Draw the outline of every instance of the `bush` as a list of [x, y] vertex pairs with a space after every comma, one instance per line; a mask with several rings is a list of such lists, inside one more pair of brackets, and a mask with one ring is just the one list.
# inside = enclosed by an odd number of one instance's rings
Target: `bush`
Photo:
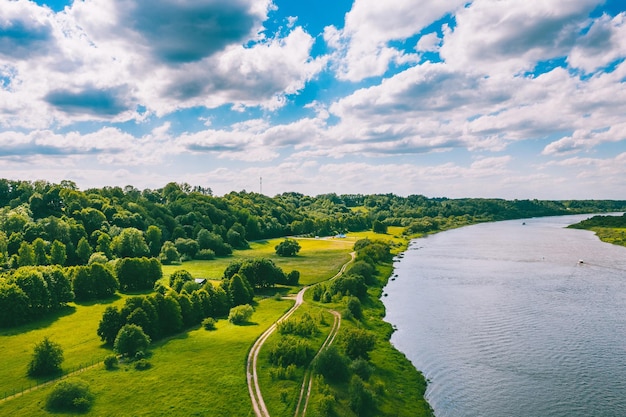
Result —
[[366, 360], [362, 358], [357, 358], [359, 359], [354, 360], [350, 366], [350, 370], [356, 375], [365, 381], [368, 381], [372, 373], [372, 368]]
[[216, 330], [216, 321], [214, 318], [210, 317], [206, 318], [202, 321], [202, 326], [203, 326], [205, 330]]
[[85, 412], [89, 410], [94, 399], [86, 383], [78, 381], [63, 381], [57, 384], [47, 399], [46, 406], [50, 411], [73, 412]]
[[359, 416], [368, 416], [373, 414], [375, 410], [374, 396], [371, 390], [367, 389], [362, 379], [355, 374], [351, 379], [349, 386], [349, 400], [350, 408]]
[[251, 317], [254, 311], [253, 307], [248, 304], [241, 305], [231, 308], [228, 319], [231, 323], [239, 325], [244, 323], [248, 321]]
[[113, 354], [106, 356], [104, 360], [105, 369], [110, 370], [117, 368], [119, 362], [117, 356]]
[[214, 251], [210, 249], [202, 249], [196, 254], [196, 259], [201, 260], [211, 260], [215, 259], [216, 255]]
[[130, 357], [134, 357], [137, 353], [137, 352], [146, 350], [150, 342], [150, 338], [146, 335], [141, 327], [133, 324], [127, 324], [120, 329], [114, 343], [114, 350], [119, 354]]
[[314, 364], [314, 371], [324, 376], [327, 380], [335, 382], [342, 382], [347, 380], [349, 374], [348, 371], [348, 360], [339, 351], [334, 345], [330, 345], [325, 349], [320, 352]]
[[145, 359], [140, 359], [134, 363], [134, 368], [137, 370], [146, 370], [152, 367], [151, 363]]
[[32, 359], [28, 366], [28, 376], [46, 376], [61, 373], [61, 364], [63, 360], [63, 352], [61, 346], [45, 337], [42, 341], [35, 346]]
[[275, 247], [276, 254], [280, 256], [289, 257], [294, 256], [300, 251], [301, 247], [297, 241], [293, 239], [286, 238], [286, 239], [277, 245]]
[[347, 356], [352, 359], [363, 358], [368, 359], [368, 352], [374, 349], [376, 340], [374, 334], [363, 329], [357, 328], [353, 328], [351, 329], [346, 329], [342, 336], [341, 341], [344, 347]]
[[319, 330], [312, 317], [308, 313], [304, 313], [302, 317], [298, 318], [290, 318], [286, 320], [282, 321], [277, 324], [277, 329], [280, 334], [292, 334], [304, 337], [310, 337], [319, 333]]
[[362, 310], [361, 302], [360, 301], [357, 297], [351, 296], [348, 300], [347, 304], [347, 308], [355, 319], [359, 320], [363, 317]]
[[271, 363], [278, 366], [287, 367], [290, 365], [301, 366], [307, 365], [313, 357], [315, 352], [311, 346], [304, 340], [289, 336], [280, 339], [278, 343], [271, 348], [269, 354], [269, 359]]

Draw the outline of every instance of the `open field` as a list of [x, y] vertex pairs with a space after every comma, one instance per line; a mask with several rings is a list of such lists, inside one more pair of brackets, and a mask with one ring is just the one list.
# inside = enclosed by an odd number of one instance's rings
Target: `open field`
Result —
[[[138, 371], [127, 365], [121, 365], [118, 370], [106, 371], [102, 365], [69, 378], [83, 380], [89, 384], [96, 397], [95, 403], [89, 415], [106, 416], [161, 416], [173, 415], [248, 416], [252, 414], [246, 383], [245, 366], [246, 353], [255, 339], [294, 303], [286, 300], [278, 301], [270, 298], [260, 301], [249, 325], [236, 326], [225, 320], [219, 320], [216, 331], [207, 331], [202, 328], [197, 328], [152, 346], [151, 369]], [[52, 387], [46, 387], [0, 404], [0, 415], [24, 415], [35, 416], [48, 414], [42, 407]]]
[[[60, 344], [64, 352], [64, 361], [62, 365], [63, 370], [74, 369], [80, 365], [102, 360], [107, 355], [111, 353], [110, 349], [105, 348], [96, 333], [99, 322], [106, 307], [110, 305], [121, 306], [125, 297], [117, 297], [108, 302], [81, 304], [70, 303], [64, 310], [51, 317], [19, 327], [0, 331], [0, 354], [2, 358], [2, 367], [0, 367], [0, 398], [4, 398], [7, 394], [21, 390], [44, 380], [28, 378], [26, 374], [27, 365], [31, 359], [34, 346], [47, 336], [53, 341]], [[2, 408], [0, 404], [0, 415]]]
[[233, 256], [207, 261], [201, 261], [197, 260], [185, 262], [181, 264], [163, 266], [164, 281], [176, 270], [185, 269], [197, 278], [221, 279], [224, 270], [234, 259], [248, 259], [262, 257], [269, 258], [287, 273], [294, 269], [300, 271], [300, 285], [307, 285], [325, 280], [334, 275], [346, 261], [350, 259], [349, 253], [358, 237], [350, 235], [344, 239], [326, 238], [321, 239], [307, 238], [297, 239], [302, 248], [296, 257], [281, 257], [275, 254], [274, 247], [284, 239], [272, 239], [250, 243], [250, 249], [234, 251]]

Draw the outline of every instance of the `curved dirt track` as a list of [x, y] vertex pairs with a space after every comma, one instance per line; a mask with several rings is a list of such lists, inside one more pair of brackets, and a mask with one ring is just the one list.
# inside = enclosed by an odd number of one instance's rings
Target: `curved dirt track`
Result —
[[[305, 286], [297, 294], [295, 304], [281, 317], [274, 323], [256, 340], [249, 353], [246, 366], [247, 374], [247, 384], [254, 412], [256, 417], [271, 417], [264, 402], [258, 380], [257, 367], [257, 363], [258, 355], [264, 343], [267, 339], [276, 329], [278, 323], [290, 317], [300, 306], [304, 301], [304, 294], [310, 286]], [[301, 415], [305, 415], [311, 388], [312, 373], [309, 367], [305, 375], [296, 411], [296, 416]], [[333, 310], [329, 310], [335, 317], [333, 326], [327, 338], [317, 354], [324, 348], [333, 342], [341, 323], [341, 318], [339, 313]], [[342, 275], [345, 271], [348, 265], [354, 261], [356, 253], [350, 252], [351, 259], [343, 265], [338, 273], [327, 281], [333, 280]], [[302, 406], [302, 413], [299, 412]], [[306, 396], [303, 395], [306, 390]]]

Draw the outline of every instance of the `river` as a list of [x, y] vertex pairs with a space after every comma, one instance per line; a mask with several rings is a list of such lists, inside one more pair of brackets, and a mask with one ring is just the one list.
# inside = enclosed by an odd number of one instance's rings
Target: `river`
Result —
[[518, 417], [626, 416], [626, 248], [601, 242], [592, 232], [564, 228], [590, 216], [585, 215], [527, 219], [481, 224], [448, 231], [414, 240], [396, 264], [394, 274], [385, 289], [386, 320], [397, 327], [390, 341], [430, 380], [426, 395], [437, 417]]

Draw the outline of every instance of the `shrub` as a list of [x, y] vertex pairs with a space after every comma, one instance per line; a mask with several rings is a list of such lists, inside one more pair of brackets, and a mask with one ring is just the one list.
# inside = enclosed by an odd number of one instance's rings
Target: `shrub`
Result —
[[146, 335], [141, 327], [133, 324], [127, 324], [120, 329], [114, 343], [114, 350], [119, 354], [130, 357], [134, 357], [137, 353], [137, 352], [146, 350], [150, 342], [150, 338]]
[[203, 260], [211, 260], [215, 259], [216, 255], [214, 251], [210, 249], [202, 249], [196, 254], [196, 259]]
[[254, 311], [253, 307], [248, 304], [244, 304], [246, 305], [241, 305], [233, 307], [230, 311], [228, 319], [231, 323], [239, 325], [244, 323], [248, 321], [251, 317]]
[[286, 257], [290, 257], [294, 256], [300, 251], [301, 247], [297, 241], [293, 239], [287, 238], [274, 247], [277, 255]]
[[374, 334], [363, 329], [357, 328], [353, 328], [351, 329], [346, 329], [342, 336], [341, 341], [345, 349], [346, 355], [352, 359], [356, 359], [360, 357], [367, 359], [368, 357], [368, 352], [374, 348], [376, 339]]
[[32, 359], [28, 366], [28, 376], [43, 376], [61, 373], [61, 364], [63, 360], [63, 352], [61, 346], [45, 337], [42, 341], [35, 346]]
[[202, 325], [205, 329], [206, 330], [216, 330], [216, 321], [214, 318], [210, 317], [207, 318], [206, 318], [202, 321]]
[[349, 297], [347, 304], [347, 309], [349, 310], [353, 317], [359, 320], [363, 317], [362, 310], [362, 308], [360, 300], [356, 297], [352, 296], [353, 297]]
[[106, 356], [104, 360], [105, 369], [110, 370], [117, 368], [119, 362], [117, 356], [113, 354]]
[[80, 412], [87, 412], [91, 406], [94, 399], [86, 383], [79, 381], [63, 381], [58, 383], [48, 397], [46, 403], [46, 407], [51, 411]]
[[278, 343], [271, 348], [269, 354], [269, 358], [271, 363], [278, 366], [286, 367], [290, 365], [303, 366], [309, 363], [314, 355], [314, 350], [306, 341], [295, 337], [288, 336], [280, 339]]
[[351, 363], [350, 368], [351, 371], [365, 381], [368, 381], [372, 373], [372, 368], [366, 360], [362, 358], [358, 358]]
[[134, 363], [134, 368], [137, 370], [146, 370], [148, 369], [152, 366], [150, 362], [145, 359], [140, 359]]
[[318, 334], [319, 330], [312, 317], [306, 312], [302, 317], [298, 318], [290, 318], [286, 320], [279, 322], [277, 325], [278, 332], [282, 334], [292, 334], [304, 337], [309, 337]]
[[367, 389], [362, 379], [355, 374], [351, 379], [349, 386], [349, 400], [350, 408], [359, 416], [365, 416], [372, 415], [375, 410], [374, 396], [371, 390]]
[[313, 366], [315, 371], [320, 374], [330, 381], [337, 382], [342, 382], [347, 380], [348, 376], [348, 362], [345, 356], [344, 357], [334, 345], [330, 345], [325, 349], [320, 352]]

